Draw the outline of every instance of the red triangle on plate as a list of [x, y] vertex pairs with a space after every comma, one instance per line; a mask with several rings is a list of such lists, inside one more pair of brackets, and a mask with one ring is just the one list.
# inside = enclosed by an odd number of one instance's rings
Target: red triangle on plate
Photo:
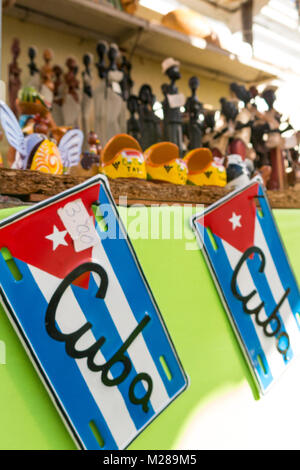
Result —
[[254, 245], [255, 226], [256, 214], [256, 208], [255, 197], [258, 195], [259, 185], [255, 184], [236, 195], [198, 219], [197, 222], [203, 225], [211, 230], [213, 234], [224, 240], [238, 250], [244, 252], [250, 247]]

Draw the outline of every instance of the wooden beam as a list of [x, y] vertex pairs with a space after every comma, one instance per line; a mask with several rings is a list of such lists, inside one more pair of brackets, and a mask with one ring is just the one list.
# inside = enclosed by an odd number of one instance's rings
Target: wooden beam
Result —
[[244, 41], [248, 43], [252, 46], [253, 46], [253, 0], [247, 0], [246, 2], [241, 5], [242, 26], [243, 30], [243, 37]]
[[[128, 205], [137, 203], [146, 205], [161, 204], [200, 204], [209, 205], [215, 202], [228, 193], [227, 189], [214, 186], [206, 186], [202, 187], [186, 185], [186, 186], [157, 182], [129, 179], [121, 179], [109, 180], [110, 185], [113, 196], [117, 204], [125, 202], [126, 198]], [[83, 182], [85, 178], [66, 175], [62, 176], [55, 176], [33, 171], [15, 170], [2, 168], [0, 171], [0, 194], [10, 196], [15, 196], [26, 202], [35, 202], [52, 196]], [[296, 208], [300, 209], [300, 190], [289, 189], [284, 191], [268, 191], [268, 197], [273, 208]]]

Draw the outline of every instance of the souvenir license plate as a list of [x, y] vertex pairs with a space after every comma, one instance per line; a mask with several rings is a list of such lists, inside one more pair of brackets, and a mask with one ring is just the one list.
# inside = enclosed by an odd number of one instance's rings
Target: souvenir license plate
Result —
[[300, 293], [274, 220], [263, 187], [256, 182], [252, 182], [245, 188], [232, 193], [193, 218], [192, 225], [204, 250], [205, 256], [226, 309], [259, 386], [261, 393], [265, 393], [291, 362], [300, 349], [300, 327], [299, 323], [300, 301]]
[[[10, 318], [79, 448], [88, 449], [124, 449], [161, 412], [187, 387], [187, 380], [149, 287], [119, 217], [104, 177], [98, 176], [81, 185], [15, 215], [0, 223], [0, 282], [2, 300]], [[101, 202], [102, 217], [98, 209]]]

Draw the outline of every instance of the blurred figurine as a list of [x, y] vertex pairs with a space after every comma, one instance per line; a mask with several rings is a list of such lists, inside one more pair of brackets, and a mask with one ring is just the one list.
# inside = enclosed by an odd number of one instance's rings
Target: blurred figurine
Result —
[[229, 144], [228, 153], [231, 154], [240, 154], [243, 160], [246, 159], [251, 138], [251, 134], [253, 121], [253, 115], [249, 108], [248, 110], [252, 96], [250, 91], [246, 89], [243, 85], [239, 85], [236, 83], [231, 83], [230, 88], [235, 97], [242, 102], [244, 106], [239, 112], [235, 120], [235, 132]]
[[19, 67], [18, 62], [19, 57], [21, 52], [19, 39], [14, 39], [12, 44], [11, 51], [13, 58], [12, 62], [9, 64], [8, 77], [9, 101], [11, 110], [15, 113], [16, 117], [18, 112], [16, 102], [20, 88], [21, 88], [21, 83], [20, 76], [22, 71]]
[[114, 135], [125, 133], [126, 131], [126, 104], [122, 97], [122, 92], [120, 84], [123, 78], [123, 71], [118, 70], [117, 61], [119, 54], [119, 47], [115, 44], [111, 44], [108, 51], [109, 66], [107, 76], [107, 90], [104, 110], [104, 118], [106, 121], [105, 128], [105, 136], [100, 139], [105, 145]]
[[62, 111], [64, 92], [65, 86], [63, 80], [63, 71], [61, 67], [56, 64], [53, 68], [54, 80], [54, 84], [52, 112], [53, 118], [57, 126], [63, 126], [64, 124], [63, 111]]
[[167, 58], [162, 63], [162, 72], [168, 76], [170, 80], [167, 91], [167, 96], [164, 102], [164, 119], [165, 135], [169, 141], [177, 145], [181, 159], [183, 155], [183, 128], [181, 107], [185, 105], [185, 100], [184, 95], [178, 93], [178, 89], [175, 85], [176, 81], [181, 78], [180, 70], [179, 69], [180, 63], [172, 58]]
[[83, 57], [84, 70], [82, 73], [83, 86], [82, 105], [82, 128], [85, 138], [87, 138], [88, 132], [93, 126], [91, 122], [91, 118], [93, 101], [93, 97], [92, 78], [91, 71], [90, 67], [93, 61], [93, 56], [87, 53]]
[[141, 141], [141, 129], [140, 122], [137, 116], [137, 114], [139, 110], [139, 104], [138, 97], [134, 95], [131, 95], [128, 100], [127, 103], [127, 108], [130, 114], [130, 118], [127, 121], [127, 134], [129, 134], [130, 135], [140, 143]]
[[108, 49], [108, 45], [106, 41], [99, 41], [96, 48], [98, 59], [96, 66], [98, 73], [99, 78], [97, 87], [95, 88], [94, 95], [95, 121], [95, 131], [100, 138], [103, 142], [106, 134], [105, 104], [105, 101], [107, 97], [107, 77], [108, 69], [105, 63], [105, 59]]
[[163, 141], [167, 141], [168, 137], [168, 127], [167, 123], [168, 115], [168, 97], [167, 99], [168, 91], [168, 84], [164, 83], [161, 86], [161, 91], [163, 95], [163, 100], [161, 104], [162, 106], [164, 119], [163, 122], [163, 135], [162, 139]]
[[190, 78], [189, 82], [189, 86], [191, 90], [192, 94], [187, 100], [185, 106], [186, 111], [189, 117], [188, 128], [188, 134], [189, 142], [188, 149], [191, 150], [202, 147], [202, 140], [203, 126], [199, 118], [203, 111], [203, 105], [198, 99], [196, 95], [197, 90], [200, 84], [199, 79], [195, 76]]
[[266, 146], [269, 151], [269, 157], [272, 169], [272, 171], [268, 185], [268, 189], [284, 189], [285, 183], [285, 171], [283, 155], [281, 148], [282, 143], [281, 134], [279, 129], [282, 115], [273, 108], [276, 98], [276, 93], [277, 87], [269, 86], [264, 89], [261, 95], [267, 104], [269, 109], [265, 113], [265, 119], [269, 128], [268, 133], [268, 138], [266, 142]]
[[251, 175], [248, 170], [247, 166], [240, 155], [236, 154], [228, 155], [227, 164], [227, 187], [233, 189], [241, 188], [249, 183]]
[[88, 143], [89, 147], [87, 151], [82, 154], [79, 164], [74, 166], [70, 169], [70, 174], [74, 176], [78, 176], [91, 177], [99, 173], [99, 170], [101, 159], [102, 146], [101, 145], [97, 135], [95, 132], [91, 131], [88, 135]]
[[216, 111], [210, 110], [204, 110], [203, 132], [202, 141], [204, 147], [213, 149], [211, 143], [215, 134], [216, 118], [215, 119]]
[[123, 73], [123, 77], [121, 82], [120, 83], [123, 99], [127, 102], [131, 94], [131, 91], [133, 87], [134, 83], [131, 77], [131, 71], [132, 67], [131, 63], [127, 60], [126, 56], [122, 55], [122, 61], [121, 66], [120, 68]]
[[76, 61], [73, 57], [69, 57], [66, 61], [67, 72], [64, 77], [67, 89], [64, 99], [63, 109], [64, 123], [65, 126], [80, 127], [81, 118], [81, 114], [80, 95], [79, 82], [77, 78], [78, 70], [78, 66]]
[[139, 114], [141, 130], [141, 139], [140, 141], [142, 149], [145, 150], [151, 146], [161, 141], [160, 119], [156, 116], [153, 110], [153, 96], [152, 89], [149, 84], [145, 84], [141, 86], [139, 93], [140, 106], [139, 107]]
[[54, 85], [54, 76], [53, 69], [51, 65], [51, 61], [53, 60], [54, 54], [51, 49], [46, 49], [43, 54], [43, 58], [45, 63], [43, 67], [42, 67], [40, 71], [41, 81], [41, 87], [40, 89], [41, 93], [45, 98], [48, 103], [52, 106], [53, 99]]
[[233, 137], [235, 130], [235, 120], [238, 114], [238, 110], [237, 103], [233, 101], [229, 100], [225, 98], [220, 98], [221, 110], [221, 116], [223, 119], [223, 124], [218, 130], [214, 137], [212, 142], [213, 148], [213, 154], [215, 157], [222, 158], [226, 157], [228, 150], [229, 140]]
[[36, 88], [37, 90], [39, 89], [40, 81], [40, 72], [35, 62], [35, 61], [37, 54], [37, 50], [35, 46], [31, 46], [28, 50], [28, 54], [30, 62], [29, 62], [28, 66], [30, 74], [30, 78], [28, 84], [28, 86]]

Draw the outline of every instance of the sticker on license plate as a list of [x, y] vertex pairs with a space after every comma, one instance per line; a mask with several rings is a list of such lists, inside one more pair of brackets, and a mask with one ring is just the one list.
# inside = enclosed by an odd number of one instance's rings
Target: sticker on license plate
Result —
[[263, 188], [259, 183], [253, 181], [246, 187], [236, 191], [209, 207], [203, 213], [193, 217], [192, 224], [200, 243], [227, 312], [261, 392], [265, 393], [284, 371], [294, 358], [300, 351], [300, 325], [299, 321], [300, 303], [300, 295], [298, 286], [290, 265]]
[[9, 317], [17, 331], [78, 447], [84, 449], [125, 449], [187, 386], [187, 379], [152, 294], [118, 214], [105, 178], [99, 175], [78, 186], [16, 214], [0, 223], [0, 283], [2, 300]]

